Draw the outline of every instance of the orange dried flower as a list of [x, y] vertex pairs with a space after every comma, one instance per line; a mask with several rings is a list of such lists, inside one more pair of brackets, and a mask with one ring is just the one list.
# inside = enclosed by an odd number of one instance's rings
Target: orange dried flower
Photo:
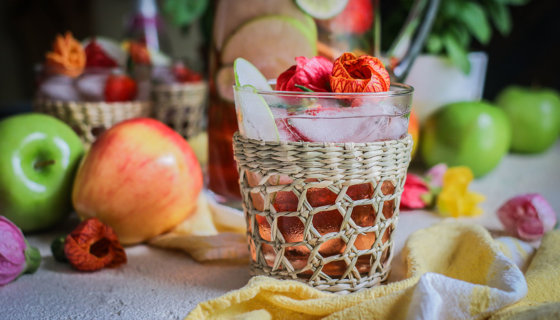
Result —
[[81, 44], [73, 37], [71, 32], [67, 32], [64, 36], [58, 34], [53, 44], [53, 51], [46, 53], [46, 64], [52, 72], [66, 75], [70, 77], [77, 77], [83, 72], [86, 62], [86, 57], [85, 52]]
[[127, 259], [126, 254], [115, 233], [111, 228], [95, 218], [91, 218], [84, 221], [66, 237], [64, 248], [65, 255], [72, 266], [78, 270], [83, 271], [95, 271], [107, 267], [112, 268], [120, 265], [126, 263]]
[[358, 57], [352, 53], [347, 52], [343, 54], [335, 60], [330, 80], [330, 84], [333, 92], [379, 92], [388, 91], [390, 86], [390, 77], [382, 62], [377, 58], [365, 55]]

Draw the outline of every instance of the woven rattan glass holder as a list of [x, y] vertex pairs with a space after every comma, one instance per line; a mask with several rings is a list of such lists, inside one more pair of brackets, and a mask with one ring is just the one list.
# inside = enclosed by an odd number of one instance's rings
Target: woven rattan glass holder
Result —
[[190, 138], [203, 131], [205, 126], [205, 121], [204, 117], [207, 92], [207, 83], [202, 82], [166, 85], [158, 85], [154, 87], [152, 92], [153, 108], [153, 116], [169, 126], [182, 135], [186, 139]]
[[255, 275], [265, 275], [280, 279], [295, 279], [324, 291], [339, 293], [350, 293], [379, 284], [387, 278], [393, 253], [393, 236], [398, 220], [400, 200], [409, 163], [412, 144], [410, 134], [401, 139], [369, 143], [272, 142], [249, 139], [235, 133], [234, 138], [234, 151], [239, 173], [251, 260], [251, 272]]
[[45, 99], [38, 99], [34, 101], [33, 107], [34, 111], [48, 114], [58, 118], [66, 123], [74, 129], [87, 147], [92, 144], [99, 134], [108, 129], [117, 123], [129, 119], [139, 117], [146, 117], [150, 116], [151, 110], [151, 103], [143, 101], [119, 102], [74, 102], [56, 101]]

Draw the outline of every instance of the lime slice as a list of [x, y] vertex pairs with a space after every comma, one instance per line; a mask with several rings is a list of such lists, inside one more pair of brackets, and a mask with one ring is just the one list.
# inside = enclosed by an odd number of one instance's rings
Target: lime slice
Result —
[[334, 17], [340, 13], [344, 10], [349, 0], [295, 0], [296, 4], [306, 13], [317, 19], [329, 19]]
[[286, 16], [266, 16], [251, 20], [242, 26], [234, 33], [230, 37], [226, 42], [223, 48], [221, 59], [224, 64], [232, 63], [237, 57], [242, 57], [253, 63], [262, 73], [267, 78], [275, 78], [281, 73], [295, 63], [294, 58], [298, 56], [314, 57], [317, 52], [316, 43], [316, 39], [312, 39], [304, 24], [297, 20]]
[[213, 37], [216, 48], [221, 50], [226, 39], [242, 25], [247, 22], [253, 19], [269, 15], [283, 15], [297, 20], [303, 23], [315, 42], [317, 38], [317, 30], [316, 25], [312, 18], [297, 7], [293, 0], [236, 0], [234, 1], [219, 1], [215, 13], [213, 32]]
[[252, 64], [248, 61], [242, 58], [236, 58], [234, 64], [234, 71], [236, 87], [235, 102], [236, 109], [240, 131], [244, 135], [250, 138], [267, 141], [279, 141], [279, 133], [275, 122], [274, 117], [268, 104], [262, 96], [256, 90], [272, 90], [263, 74]]

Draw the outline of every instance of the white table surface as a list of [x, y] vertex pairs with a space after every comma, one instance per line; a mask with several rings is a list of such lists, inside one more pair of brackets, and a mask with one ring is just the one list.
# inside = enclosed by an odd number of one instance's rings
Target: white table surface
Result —
[[[153, 248], [142, 245], [127, 248], [128, 264], [116, 269], [107, 269], [92, 273], [75, 272], [69, 265], [56, 262], [52, 257], [49, 246], [55, 236], [71, 229], [76, 222], [75, 218], [69, 221], [57, 231], [28, 237], [30, 244], [39, 248], [43, 259], [40, 269], [34, 274], [23, 276], [16, 281], [0, 288], [0, 319], [182, 319], [200, 302], [217, 297], [227, 292], [244, 286], [250, 278], [247, 265], [242, 263], [222, 262], [199, 264], [183, 253]], [[487, 199], [482, 205], [484, 212], [480, 217], [460, 219], [466, 222], [478, 223], [492, 229], [501, 229], [500, 224], [494, 213], [501, 204], [512, 196], [523, 193], [538, 192], [549, 201], [556, 212], [560, 214], [560, 140], [545, 153], [537, 155], [525, 155], [511, 154], [504, 158], [498, 167], [488, 175], [473, 182], [470, 189], [483, 193]], [[429, 226], [441, 220], [437, 215], [426, 211], [401, 212], [396, 237], [396, 252], [400, 252], [408, 235], [415, 230]], [[400, 279], [404, 270], [398, 254], [393, 263], [393, 271], [390, 280]]]

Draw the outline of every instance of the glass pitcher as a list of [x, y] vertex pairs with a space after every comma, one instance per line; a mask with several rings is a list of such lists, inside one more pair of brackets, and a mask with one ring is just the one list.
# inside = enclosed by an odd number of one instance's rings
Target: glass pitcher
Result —
[[380, 52], [380, 27], [379, 0], [353, 0], [325, 1], [319, 5], [320, 1], [298, 0], [215, 0], [214, 5], [213, 37], [210, 49], [210, 90], [208, 128], [209, 142], [208, 187], [215, 195], [217, 201], [234, 205], [240, 201], [237, 169], [233, 157], [232, 141], [233, 135], [238, 129], [234, 103], [233, 87], [234, 83], [233, 62], [237, 57], [242, 57], [253, 63], [267, 78], [272, 79], [295, 63], [294, 57], [322, 55], [334, 61], [342, 52], [353, 52], [358, 55], [367, 54], [382, 58], [394, 81], [403, 80], [411, 66], [414, 59], [419, 53], [433, 21], [440, 0], [416, 0], [407, 19], [404, 23], [400, 33], [388, 52], [383, 55]]

